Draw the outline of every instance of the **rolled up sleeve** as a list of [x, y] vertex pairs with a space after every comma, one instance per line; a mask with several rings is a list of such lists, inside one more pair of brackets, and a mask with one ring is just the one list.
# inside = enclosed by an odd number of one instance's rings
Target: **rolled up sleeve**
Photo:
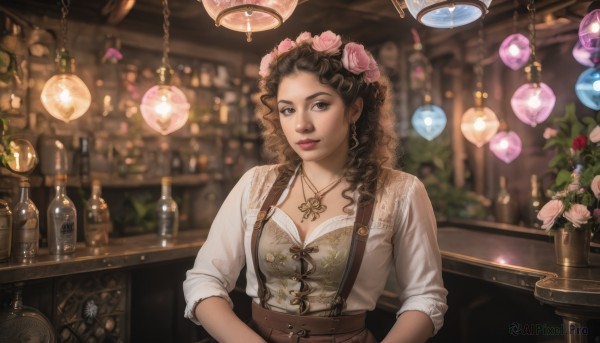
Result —
[[223, 297], [233, 307], [229, 294], [233, 289], [240, 272], [245, 264], [244, 239], [245, 215], [249, 192], [255, 169], [254, 167], [243, 175], [224, 201], [212, 224], [206, 241], [198, 252], [193, 268], [187, 271], [186, 279], [183, 283], [183, 288], [186, 305], [184, 316], [199, 325], [195, 317], [194, 310], [200, 300], [211, 297]]
[[437, 226], [430, 200], [422, 183], [416, 177], [401, 205], [397, 220], [401, 223], [400, 228], [395, 234], [394, 243], [395, 273], [399, 288], [399, 297], [402, 305], [397, 314], [398, 316], [404, 312], [413, 310], [422, 312], [429, 316], [433, 323], [434, 329], [433, 336], [437, 333], [442, 326], [447, 308], [446, 300], [447, 292], [443, 285], [442, 274], [441, 257], [437, 240]]

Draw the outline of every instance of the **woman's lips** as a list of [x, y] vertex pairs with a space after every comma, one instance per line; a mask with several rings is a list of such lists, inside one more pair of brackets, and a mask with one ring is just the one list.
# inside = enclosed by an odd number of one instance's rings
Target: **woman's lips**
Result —
[[310, 150], [315, 148], [319, 141], [317, 140], [310, 140], [306, 139], [308, 140], [303, 140], [299, 141], [296, 143], [301, 149], [306, 150]]

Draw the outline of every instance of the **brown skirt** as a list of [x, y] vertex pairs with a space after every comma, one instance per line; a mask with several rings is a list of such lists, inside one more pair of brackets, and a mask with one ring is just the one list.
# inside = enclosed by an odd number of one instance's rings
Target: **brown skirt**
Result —
[[317, 343], [337, 343], [341, 342], [350, 343], [377, 343], [371, 332], [365, 328], [365, 313], [356, 315], [332, 317], [299, 316], [286, 314], [265, 309], [253, 302], [252, 305], [252, 319], [249, 326], [269, 343], [302, 343], [306, 342]]

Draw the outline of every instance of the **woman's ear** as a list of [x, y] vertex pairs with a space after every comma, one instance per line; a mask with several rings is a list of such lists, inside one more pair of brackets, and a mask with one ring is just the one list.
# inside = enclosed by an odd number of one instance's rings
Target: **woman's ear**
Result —
[[349, 110], [349, 116], [350, 123], [355, 123], [359, 118], [362, 112], [363, 106], [363, 99], [359, 97], [350, 105]]

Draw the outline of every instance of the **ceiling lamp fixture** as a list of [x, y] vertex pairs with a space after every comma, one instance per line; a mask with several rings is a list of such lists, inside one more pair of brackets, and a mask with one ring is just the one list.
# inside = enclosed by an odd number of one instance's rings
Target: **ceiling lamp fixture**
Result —
[[499, 127], [499, 122], [495, 113], [489, 108], [484, 105], [484, 101], [487, 97], [487, 93], [483, 89], [483, 68], [482, 64], [483, 58], [483, 30], [481, 26], [478, 33], [479, 41], [479, 55], [478, 60], [475, 66], [476, 86], [476, 90], [474, 94], [475, 106], [467, 110], [463, 115], [461, 122], [461, 130], [466, 139], [480, 148], [489, 141], [496, 133]]
[[513, 70], [517, 70], [525, 66], [530, 56], [531, 52], [529, 39], [523, 35], [517, 32], [518, 14], [518, 8], [519, 4], [518, 0], [514, 0], [513, 23], [513, 34], [509, 35], [501, 44], [499, 50], [499, 55], [504, 64]]
[[56, 59], [58, 69], [57, 74], [51, 77], [44, 85], [41, 94], [41, 102], [50, 115], [67, 123], [82, 116], [89, 108], [91, 104], [91, 93], [83, 81], [73, 73], [75, 72], [74, 60], [66, 49], [68, 28], [66, 17], [67, 17], [70, 0], [61, 0], [61, 13], [62, 11], [61, 24], [62, 46], [58, 51]]
[[170, 84], [173, 71], [169, 65], [168, 58], [169, 46], [168, 42], [169, 38], [169, 17], [168, 0], [162, 0], [163, 8], [163, 48], [162, 65], [157, 71], [159, 79], [159, 84], [149, 89], [143, 96], [140, 108], [143, 117], [146, 123], [153, 129], [164, 135], [174, 132], [184, 126], [188, 119], [190, 106], [184, 93], [178, 88]]
[[230, 0], [226, 1], [220, 0], [197, 0], [201, 1], [210, 17], [214, 20], [216, 26], [223, 26], [234, 31], [245, 32], [247, 37], [248, 43], [252, 41], [251, 33], [273, 29], [278, 27], [291, 16], [298, 2], [297, 0]]
[[585, 106], [594, 110], [600, 110], [600, 65], [596, 65], [595, 67], [589, 68], [586, 70], [579, 76], [575, 86], [575, 91], [578, 98]]
[[579, 40], [584, 48], [589, 50], [596, 49], [594, 50], [600, 49], [600, 1], [593, 1], [590, 5], [587, 10], [588, 14], [584, 16], [580, 24], [578, 32]]
[[485, 15], [492, 0], [406, 0], [405, 2], [409, 11], [418, 21], [427, 26], [437, 28], [453, 28], [471, 23]]
[[493, 154], [499, 159], [508, 164], [514, 160], [520, 155], [522, 148], [522, 142], [519, 136], [513, 131], [499, 131], [490, 141], [489, 147]]
[[516, 90], [511, 99], [511, 106], [518, 119], [525, 123], [534, 127], [548, 118], [554, 107], [556, 100], [556, 96], [550, 87], [541, 81], [541, 77], [542, 65], [536, 60], [535, 41], [535, 13], [534, 0], [530, 0], [528, 7], [530, 15], [530, 32], [531, 54], [530, 63], [525, 68], [528, 82], [523, 85]]

